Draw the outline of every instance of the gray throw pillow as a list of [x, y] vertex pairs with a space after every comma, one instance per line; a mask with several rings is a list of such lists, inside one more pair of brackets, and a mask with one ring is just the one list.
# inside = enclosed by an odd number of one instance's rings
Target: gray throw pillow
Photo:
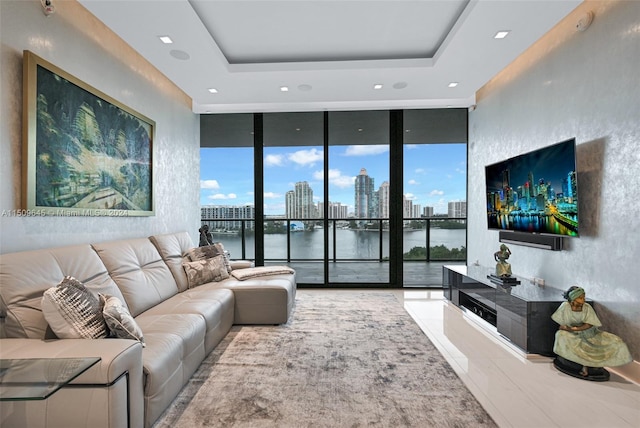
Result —
[[209, 245], [207, 246], [197, 247], [193, 248], [188, 251], [189, 258], [193, 261], [202, 260], [212, 258], [220, 254], [217, 246], [213, 245]]
[[104, 305], [103, 311], [103, 315], [112, 337], [139, 340], [144, 348], [145, 346], [143, 332], [127, 308], [119, 298], [105, 294], [99, 294]]
[[183, 263], [183, 267], [187, 276], [189, 289], [208, 282], [217, 282], [228, 278], [229, 274], [224, 263], [224, 255], [219, 255], [212, 258]]
[[66, 276], [57, 286], [48, 289], [44, 292], [41, 302], [43, 314], [51, 329], [59, 339], [69, 339], [88, 338], [92, 339], [103, 338], [109, 334], [102, 313], [102, 306], [100, 300], [94, 295], [78, 280], [70, 276]]

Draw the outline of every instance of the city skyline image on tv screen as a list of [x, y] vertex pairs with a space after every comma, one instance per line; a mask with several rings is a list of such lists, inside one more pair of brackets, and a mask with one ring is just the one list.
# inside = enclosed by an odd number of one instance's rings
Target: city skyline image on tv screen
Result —
[[485, 167], [488, 228], [494, 229], [567, 236], [579, 236], [578, 211], [578, 196], [575, 154], [575, 139], [570, 139], [565, 141], [508, 159]]

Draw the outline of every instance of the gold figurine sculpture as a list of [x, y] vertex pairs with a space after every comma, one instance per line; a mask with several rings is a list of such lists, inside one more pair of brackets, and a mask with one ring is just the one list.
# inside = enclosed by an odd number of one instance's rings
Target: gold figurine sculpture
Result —
[[494, 258], [497, 263], [496, 266], [496, 276], [501, 277], [509, 277], [512, 275], [511, 266], [507, 261], [512, 253], [505, 244], [500, 245], [500, 250], [494, 253]]

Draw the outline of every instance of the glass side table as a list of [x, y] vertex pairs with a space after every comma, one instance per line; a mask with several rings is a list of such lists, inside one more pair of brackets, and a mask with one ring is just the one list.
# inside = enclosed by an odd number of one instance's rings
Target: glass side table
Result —
[[99, 362], [102, 358], [96, 357], [87, 357], [85, 358], [45, 358], [23, 359], [0, 359], [0, 401], [44, 400]]

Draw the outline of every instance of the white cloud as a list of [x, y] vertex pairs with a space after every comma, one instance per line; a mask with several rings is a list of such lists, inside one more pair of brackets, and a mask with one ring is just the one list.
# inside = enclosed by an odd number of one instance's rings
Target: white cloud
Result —
[[354, 185], [355, 177], [351, 176], [340, 176], [329, 180], [331, 181], [329, 182], [339, 188], [348, 188], [353, 186]]
[[410, 193], [407, 193], [403, 196], [405, 196], [406, 200], [410, 200], [411, 201], [416, 200], [416, 196], [414, 194]]
[[220, 193], [219, 193], [207, 196], [207, 199], [216, 200], [221, 200], [236, 199], [237, 195], [233, 193], [225, 194], [227, 195]]
[[465, 170], [461, 168], [457, 168], [454, 170], [460, 174], [466, 174], [466, 170]]
[[300, 150], [289, 154], [288, 159], [297, 164], [303, 166], [308, 165], [313, 166], [317, 162], [321, 162], [324, 158], [323, 151], [314, 148], [309, 150]]
[[200, 188], [205, 189], [218, 189], [220, 188], [219, 183], [215, 180], [201, 180], [200, 183]]
[[264, 192], [264, 198], [267, 199], [276, 199], [281, 197], [281, 195], [277, 193], [271, 192]]
[[409, 185], [415, 185], [419, 184], [416, 180], [412, 179], [411, 178], [408, 182]]
[[284, 162], [284, 159], [282, 155], [275, 155], [271, 154], [266, 156], [265, 155], [264, 164], [266, 166], [282, 166]]
[[[341, 171], [337, 169], [329, 169], [329, 182], [335, 186], [341, 188], [347, 188], [353, 186], [355, 180], [355, 176], [348, 176], [342, 175]], [[324, 174], [322, 170], [318, 170], [313, 173], [314, 179], [321, 181], [324, 179]]]
[[345, 156], [364, 156], [381, 154], [389, 151], [389, 145], [356, 145], [354, 146], [348, 146], [345, 152]]
[[410, 150], [413, 149], [415, 149], [419, 146], [416, 144], [406, 144], [405, 147], [406, 148]]
[[444, 191], [435, 189], [429, 193], [429, 196], [439, 196], [444, 195]]
[[413, 171], [417, 174], [423, 174], [427, 171], [423, 168], [418, 168]]

